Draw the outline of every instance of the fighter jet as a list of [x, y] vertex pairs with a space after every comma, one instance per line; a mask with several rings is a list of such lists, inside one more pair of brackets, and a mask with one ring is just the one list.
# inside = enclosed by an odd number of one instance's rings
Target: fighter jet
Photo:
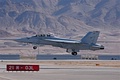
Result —
[[[78, 52], [81, 50], [94, 50], [92, 51], [99, 50], [104, 50], [104, 46], [100, 44], [98, 44], [96, 43], [99, 36], [100, 31], [90, 31], [92, 32], [88, 32], [81, 40], [74, 40], [62, 38], [56, 37], [52, 35], [48, 34], [34, 35], [36, 36], [22, 38], [18, 39], [14, 39], [14, 41], [25, 43], [29, 43], [35, 45], [51, 45], [57, 47], [63, 48], [67, 50], [65, 51], [68, 52], [72, 54], [73, 55], [77, 55], [77, 51]], [[33, 49], [37, 49], [37, 46], [33, 46]]]

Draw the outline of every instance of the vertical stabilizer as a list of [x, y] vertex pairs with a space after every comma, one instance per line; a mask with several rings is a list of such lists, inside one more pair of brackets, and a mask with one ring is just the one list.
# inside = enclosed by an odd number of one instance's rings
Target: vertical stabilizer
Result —
[[93, 32], [88, 32], [81, 40], [82, 43], [93, 44], [95, 44], [96, 43], [99, 36], [100, 31], [91, 31]]

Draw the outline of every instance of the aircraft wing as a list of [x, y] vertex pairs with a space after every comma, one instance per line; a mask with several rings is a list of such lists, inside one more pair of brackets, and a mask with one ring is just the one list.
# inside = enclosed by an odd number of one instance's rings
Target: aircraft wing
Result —
[[45, 39], [45, 40], [58, 43], [70, 43], [71, 45], [71, 43], [75, 44], [76, 43], [80, 43], [80, 41], [70, 40], [61, 40], [49, 39]]

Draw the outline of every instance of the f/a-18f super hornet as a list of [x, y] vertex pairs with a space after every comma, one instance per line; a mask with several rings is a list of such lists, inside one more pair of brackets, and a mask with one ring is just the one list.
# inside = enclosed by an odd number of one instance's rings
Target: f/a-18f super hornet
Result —
[[[18, 39], [14, 39], [14, 41], [25, 43], [29, 43], [35, 45], [51, 45], [56, 47], [65, 48], [67, 53], [68, 52], [69, 52], [73, 55], [77, 55], [77, 51], [78, 52], [81, 50], [94, 50], [92, 51], [99, 50], [103, 50], [104, 48], [104, 46], [100, 44], [98, 44], [96, 43], [99, 36], [99, 33], [101, 32], [97, 31], [90, 31], [92, 32], [88, 32], [81, 40], [73, 40], [61, 38], [56, 37], [52, 35], [48, 34], [34, 35], [36, 36], [22, 38]], [[37, 49], [37, 46], [34, 46], [33, 49]]]

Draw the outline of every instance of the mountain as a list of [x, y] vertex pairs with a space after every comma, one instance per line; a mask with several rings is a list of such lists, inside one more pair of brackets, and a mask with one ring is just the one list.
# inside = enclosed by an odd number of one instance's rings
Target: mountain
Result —
[[4, 32], [13, 36], [14, 35], [35, 34], [46, 33], [51, 32], [57, 34], [57, 35], [68, 36], [68, 37], [77, 35], [85, 33], [89, 31], [98, 30], [99, 30], [106, 34], [107, 35], [111, 36], [112, 35], [117, 34], [117, 38], [119, 36], [120, 32], [119, 33], [120, 27], [120, 0], [0, 0], [0, 30], [4, 31]]

